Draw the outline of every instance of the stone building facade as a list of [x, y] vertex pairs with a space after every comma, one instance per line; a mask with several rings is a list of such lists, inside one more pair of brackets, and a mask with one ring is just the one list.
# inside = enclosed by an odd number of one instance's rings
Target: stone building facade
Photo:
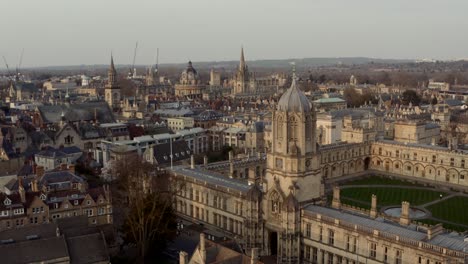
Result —
[[326, 207], [325, 185], [328, 181], [378, 171], [398, 176], [430, 180], [434, 183], [466, 188], [465, 153], [440, 147], [407, 144], [377, 140], [375, 135], [369, 136], [369, 140], [362, 140], [351, 143], [346, 142], [319, 147], [316, 141], [316, 112], [304, 94], [296, 86], [294, 77], [292, 85], [282, 96], [272, 114], [271, 132], [268, 137], [266, 159], [259, 173], [254, 173], [262, 160], [252, 163], [244, 162], [242, 166], [247, 166], [248, 178], [233, 172], [246, 171], [245, 167], [238, 169], [241, 163], [232, 161], [205, 165], [196, 165], [192, 160], [191, 167], [177, 166], [170, 170], [179, 191], [175, 203], [175, 208], [179, 216], [189, 221], [201, 224], [236, 240], [246, 253], [258, 247], [260, 255], [275, 255], [278, 263], [428, 263], [463, 263], [466, 253], [463, 253], [463, 236], [414, 226], [407, 222], [394, 222], [385, 220], [375, 212], [371, 215], [360, 215], [338, 206], [334, 198], [334, 208]]

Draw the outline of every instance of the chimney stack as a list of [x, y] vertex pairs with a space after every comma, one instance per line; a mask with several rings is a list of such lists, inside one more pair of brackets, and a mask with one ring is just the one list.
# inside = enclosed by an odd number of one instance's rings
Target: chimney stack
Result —
[[402, 204], [400, 220], [400, 224], [403, 225], [409, 225], [410, 223], [409, 213], [410, 203], [406, 201], [403, 201]]
[[184, 251], [180, 251], [179, 256], [179, 264], [188, 264], [188, 254]]
[[206, 263], [206, 256], [205, 239], [205, 235], [206, 234], [202, 233], [200, 235], [200, 249], [199, 247], [202, 263]]
[[75, 173], [75, 165], [74, 164], [70, 164], [69, 166], [68, 164], [68, 168], [69, 172], [73, 173], [74, 175]]
[[427, 239], [429, 240], [440, 234], [441, 234], [445, 231], [444, 230], [442, 223], [439, 223], [439, 224], [432, 226], [431, 227], [427, 229]]
[[18, 190], [20, 197], [22, 203], [25, 203], [26, 201], [26, 192], [23, 185], [22, 179], [20, 176], [18, 179]]
[[194, 169], [195, 167], [195, 162], [194, 155], [191, 155], [191, 169]]
[[340, 193], [340, 188], [337, 186], [336, 185], [333, 189], [333, 194], [332, 207], [336, 209], [340, 209], [341, 208]]
[[37, 166], [36, 169], [36, 174], [37, 178], [41, 179], [40, 178], [44, 175], [44, 167], [42, 166]]
[[377, 196], [374, 194], [372, 194], [371, 203], [370, 217], [374, 219], [377, 217]]
[[67, 164], [65, 163], [61, 163], [60, 166], [60, 170], [62, 171], [67, 170]]
[[38, 178], [34, 178], [31, 183], [31, 188], [33, 192], [39, 192], [38, 184], [37, 179]]

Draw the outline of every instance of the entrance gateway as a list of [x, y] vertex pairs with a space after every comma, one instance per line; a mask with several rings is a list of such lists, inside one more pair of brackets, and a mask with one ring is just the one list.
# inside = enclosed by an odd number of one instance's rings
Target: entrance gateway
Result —
[[272, 230], [269, 234], [269, 239], [270, 251], [270, 255], [277, 255], [278, 243], [278, 233], [273, 231]]

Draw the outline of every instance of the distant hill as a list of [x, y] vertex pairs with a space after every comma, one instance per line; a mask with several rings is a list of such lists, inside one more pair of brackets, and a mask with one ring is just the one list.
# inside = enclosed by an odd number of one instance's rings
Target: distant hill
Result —
[[[381, 59], [361, 57], [345, 57], [341, 58], [313, 58], [291, 59], [259, 60], [247, 61], [248, 66], [252, 68], [272, 68], [270, 69], [279, 68], [291, 68], [290, 63], [295, 61], [297, 68], [311, 68], [323, 66], [344, 65], [359, 65], [372, 63], [381, 64], [394, 64], [414, 62], [416, 60], [390, 59]], [[98, 65], [81, 65], [59, 66], [50, 66], [42, 67], [26, 68], [23, 70], [44, 70], [59, 71], [92, 70], [106, 68], [109, 66], [104, 64]], [[194, 67], [198, 69], [223, 68], [229, 69], [230, 68], [234, 68], [238, 65], [239, 61], [208, 61], [202, 62], [194, 61]], [[168, 67], [181, 68], [185, 67], [186, 63], [168, 63], [160, 65], [161, 68]], [[117, 68], [124, 68], [129, 69], [131, 65], [116, 65]], [[137, 68], [147, 67], [144, 65], [136, 65]], [[0, 71], [5, 71], [6, 69], [0, 68]]]

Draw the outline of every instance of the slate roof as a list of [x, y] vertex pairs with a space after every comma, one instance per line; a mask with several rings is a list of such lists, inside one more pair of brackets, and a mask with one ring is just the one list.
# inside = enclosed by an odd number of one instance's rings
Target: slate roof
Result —
[[69, 254], [71, 259], [71, 263], [75, 264], [96, 263], [102, 261], [109, 261], [109, 258], [103, 235], [100, 233], [94, 233], [92, 234], [67, 238], [67, 243]]
[[349, 213], [330, 208], [313, 205], [309, 205], [304, 208], [304, 211], [315, 213], [341, 220], [348, 223], [373, 229], [399, 236], [403, 238], [407, 238], [418, 241], [423, 241], [427, 243], [459, 251], [463, 251], [464, 244], [463, 240], [463, 236], [451, 234], [442, 234], [436, 236], [430, 240], [427, 240], [427, 236], [426, 232], [416, 231], [414, 226], [405, 227], [393, 222], [388, 222], [381, 218], [373, 219], [363, 216]]
[[[46, 262], [54, 259], [63, 258], [70, 261], [70, 263], [94, 263], [109, 262], [109, 258], [105, 240], [99, 228], [94, 226], [88, 226], [87, 217], [75, 217], [71, 218], [61, 219], [56, 223], [28, 226], [18, 229], [7, 230], [0, 232], [0, 241], [12, 239], [14, 243], [6, 244], [0, 243], [0, 253], [2, 256], [1, 263], [37, 263], [42, 261]], [[32, 241], [27, 238], [33, 235], [37, 236]], [[57, 226], [59, 228], [60, 236], [56, 235]]]
[[2, 257], [2, 263], [16, 264], [31, 263], [39, 263], [43, 261], [54, 260], [64, 258], [68, 259], [68, 255], [66, 242], [63, 237], [52, 237], [50, 238], [26, 241], [22, 242], [19, 244], [14, 243], [12, 244], [0, 245], [0, 254]]
[[113, 114], [111, 110], [106, 102], [87, 102], [83, 103], [71, 104], [49, 105], [39, 106], [38, 109], [43, 121], [46, 123], [59, 123], [61, 120], [61, 116], [63, 112], [66, 120], [73, 122], [81, 121], [85, 120], [94, 120], [96, 110], [96, 114], [97, 120], [101, 123], [111, 123], [115, 121]]
[[71, 171], [62, 170], [64, 171], [58, 171], [46, 172], [42, 177], [40, 181], [40, 185], [46, 185], [51, 183], [66, 182], [72, 182], [70, 183], [79, 182], [85, 182], [85, 180], [79, 176], [70, 172]]
[[75, 146], [70, 146], [72, 147], [65, 147], [57, 149], [52, 147], [47, 148], [43, 150], [36, 154], [36, 155], [46, 157], [55, 157], [57, 158], [64, 157], [71, 154], [77, 154], [82, 152], [79, 148]]
[[[180, 140], [172, 142], [172, 146], [173, 162], [184, 160], [189, 158], [192, 153], [185, 140]], [[171, 162], [171, 157], [170, 159], [171, 151], [171, 147], [169, 141], [168, 143], [158, 144], [153, 147], [154, 151], [154, 157], [158, 164], [167, 164]]]
[[186, 177], [193, 178], [199, 181], [204, 181], [210, 184], [235, 190], [240, 191], [246, 193], [250, 188], [247, 182], [242, 180], [231, 178], [226, 177], [216, 172], [203, 169], [196, 167], [194, 169], [186, 168], [182, 166], [177, 166], [171, 169], [174, 173], [186, 176]]

